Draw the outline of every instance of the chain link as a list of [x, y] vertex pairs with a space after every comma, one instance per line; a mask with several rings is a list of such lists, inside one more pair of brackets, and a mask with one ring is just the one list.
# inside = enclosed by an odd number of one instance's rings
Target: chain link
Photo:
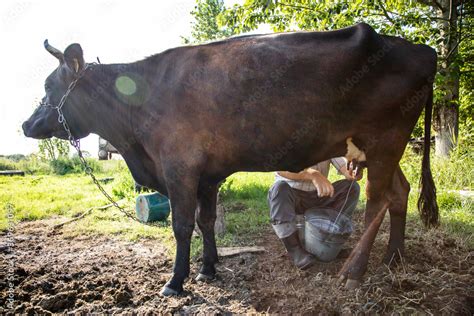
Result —
[[159, 224], [143, 223], [135, 216], [133, 212], [122, 207], [107, 193], [94, 174], [92, 169], [83, 155], [82, 151], [80, 147], [80, 140], [74, 138], [72, 134], [68, 123], [67, 122], [62, 109], [69, 95], [75, 87], [78, 81], [84, 76], [85, 72], [89, 69], [91, 65], [95, 65], [97, 63], [89, 63], [91, 64], [86, 64], [85, 68], [81, 71], [77, 77], [71, 82], [66, 91], [62, 97], [58, 105], [56, 106], [49, 104], [43, 104], [41, 105], [51, 107], [56, 109], [58, 114], [58, 122], [61, 124], [68, 135], [68, 140], [72, 146], [76, 149], [78, 156], [83, 166], [85, 173], [90, 176], [94, 183], [111, 204], [127, 217], [135, 221], [151, 226], [167, 226], [167, 221], [163, 224]]

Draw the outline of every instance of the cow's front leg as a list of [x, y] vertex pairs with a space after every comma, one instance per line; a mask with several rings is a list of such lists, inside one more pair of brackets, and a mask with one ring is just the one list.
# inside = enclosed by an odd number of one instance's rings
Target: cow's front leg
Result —
[[217, 185], [200, 185], [198, 193], [198, 201], [199, 205], [197, 221], [199, 227], [202, 233], [203, 241], [203, 264], [197, 277], [196, 280], [201, 281], [206, 281], [214, 279], [216, 271], [214, 266], [218, 259], [216, 245], [214, 228], [216, 219], [217, 188]]
[[160, 293], [165, 296], [177, 295], [182, 292], [185, 279], [189, 276], [190, 266], [190, 249], [191, 237], [194, 229], [195, 217], [195, 212], [197, 205], [197, 178], [192, 176], [193, 174], [192, 170], [185, 170], [175, 168], [168, 170], [165, 176], [168, 193], [170, 199], [172, 212], [172, 226], [177, 246], [172, 278], [166, 284]]

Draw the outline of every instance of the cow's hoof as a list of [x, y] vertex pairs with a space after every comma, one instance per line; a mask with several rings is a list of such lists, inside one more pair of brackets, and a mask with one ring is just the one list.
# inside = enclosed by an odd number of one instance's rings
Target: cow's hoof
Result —
[[347, 279], [345, 286], [345, 288], [351, 290], [355, 289], [359, 287], [361, 283], [359, 280], [351, 279]]
[[161, 295], [166, 297], [175, 296], [179, 295], [179, 292], [171, 288], [166, 285], [165, 285], [160, 292]]
[[196, 281], [205, 282], [207, 283], [213, 281], [215, 279], [215, 275], [208, 275], [201, 273], [199, 273], [195, 279]]

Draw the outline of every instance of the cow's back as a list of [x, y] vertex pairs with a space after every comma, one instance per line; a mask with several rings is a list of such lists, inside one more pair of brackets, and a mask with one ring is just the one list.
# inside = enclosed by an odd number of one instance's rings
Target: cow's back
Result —
[[[417, 89], [418, 83], [425, 80], [426, 74], [417, 75], [418, 68], [423, 69], [424, 63], [423, 58], [414, 53], [420, 50], [404, 40], [380, 36], [367, 24], [359, 24], [353, 27], [331, 32], [303, 32], [241, 37], [199, 46], [178, 48], [152, 58], [159, 59], [156, 75], [157, 84], [154, 99], [159, 100], [161, 104], [150, 104], [150, 112], [157, 108], [168, 118], [157, 133], [177, 127], [188, 129], [187, 140], [191, 144], [204, 143], [204, 149], [210, 158], [233, 167], [240, 170], [265, 164], [271, 169], [292, 168], [290, 161], [299, 161], [301, 165], [325, 158], [335, 150], [330, 146], [341, 143], [358, 130], [370, 133], [370, 127], [374, 129], [385, 128], [377, 116], [390, 114], [394, 124], [400, 118], [400, 103], [408, 96], [408, 90]], [[277, 163], [268, 163], [279, 148], [287, 148]], [[399, 87], [393, 88], [393, 82], [397, 82]]]

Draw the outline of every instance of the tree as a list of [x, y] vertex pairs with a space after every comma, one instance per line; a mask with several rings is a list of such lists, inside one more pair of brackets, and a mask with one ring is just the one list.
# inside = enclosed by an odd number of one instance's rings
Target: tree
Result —
[[455, 146], [458, 137], [459, 129], [459, 99], [460, 73], [458, 47], [461, 36], [458, 30], [458, 17], [460, 13], [457, 8], [460, 4], [460, 0], [435, 0], [426, 2], [436, 10], [437, 22], [440, 31], [441, 39], [438, 46], [438, 52], [440, 60], [439, 65], [439, 77], [437, 83], [437, 88], [441, 94], [436, 103], [434, 110], [434, 119], [436, 134], [436, 155], [446, 157]]
[[[435, 103], [434, 128], [436, 132], [436, 152], [438, 156], [446, 157], [456, 144], [459, 131], [460, 92], [466, 96], [462, 100], [467, 103], [460, 109], [472, 114], [472, 77], [473, 63], [472, 52], [474, 47], [472, 31], [473, 23], [474, 5], [463, 0], [415, 0], [411, 1], [391, 0], [370, 0], [336, 1], [307, 0], [303, 1], [289, 0], [247, 0], [244, 4], [231, 7], [224, 11], [217, 17], [221, 26], [226, 26], [238, 33], [250, 31], [265, 23], [270, 25], [274, 31], [313, 30], [330, 30], [349, 26], [359, 22], [366, 22], [383, 34], [401, 36], [416, 43], [424, 43], [437, 48], [439, 61], [439, 71], [435, 83]], [[472, 116], [460, 116], [468, 122], [472, 122]]]
[[69, 154], [69, 142], [67, 141], [56, 138], [47, 139], [39, 140], [38, 145], [41, 159], [53, 161], [60, 157], [67, 157]]
[[192, 24], [191, 36], [189, 38], [183, 37], [183, 39], [186, 44], [191, 43], [202, 43], [207, 41], [225, 38], [235, 34], [235, 31], [233, 27], [225, 26], [219, 26], [217, 22], [217, 17], [225, 11], [224, 0], [197, 0], [195, 8], [191, 13], [195, 20]]

